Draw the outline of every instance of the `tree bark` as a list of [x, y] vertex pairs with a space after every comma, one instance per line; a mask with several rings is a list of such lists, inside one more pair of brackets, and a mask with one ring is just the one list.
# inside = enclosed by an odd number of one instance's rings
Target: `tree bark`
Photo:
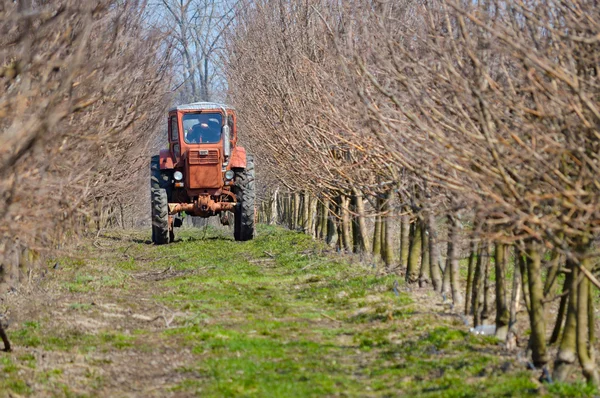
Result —
[[321, 204], [321, 212], [322, 210], [321, 219], [321, 224], [320, 233], [319, 237], [323, 240], [327, 240], [328, 236], [329, 212], [329, 202], [327, 199], [323, 199], [322, 203]]
[[430, 270], [431, 277], [434, 290], [440, 292], [442, 287], [442, 281], [440, 272], [439, 261], [439, 249], [437, 239], [438, 239], [437, 230], [437, 226], [435, 220], [435, 216], [432, 210], [428, 210], [427, 213], [427, 228], [429, 232], [429, 247], [423, 250], [429, 250]]
[[460, 222], [457, 217], [451, 216], [449, 219], [449, 236], [448, 263], [450, 267], [450, 272], [451, 288], [454, 307], [460, 310], [462, 308], [464, 300], [462, 295], [462, 291], [460, 285], [459, 260], [458, 252], [459, 244]]
[[380, 257], [381, 253], [382, 217], [381, 213], [382, 209], [382, 202], [379, 195], [376, 200], [376, 213], [377, 213], [374, 224], [373, 239], [372, 252], [375, 257]]
[[389, 191], [385, 193], [385, 198], [383, 204], [384, 216], [383, 214], [382, 233], [382, 258], [386, 266], [391, 266], [394, 260], [393, 257], [393, 246], [391, 228], [392, 225], [391, 220], [392, 216], [390, 206], [391, 194]]
[[485, 264], [484, 265], [483, 249], [484, 245], [481, 245], [478, 250], [476, 265], [473, 278], [472, 299], [473, 323], [475, 327], [480, 326], [482, 319], [482, 306], [483, 302], [482, 298], [483, 286], [483, 279]]
[[352, 252], [352, 228], [349, 211], [349, 198], [345, 195], [340, 195], [341, 211], [342, 218], [341, 223], [341, 230], [343, 237], [343, 249], [347, 252]]
[[451, 250], [450, 235], [450, 227], [448, 227], [447, 241], [446, 254], [446, 261], [442, 277], [442, 295], [445, 300], [448, 299], [451, 294], [450, 265], [449, 266], [450, 255], [449, 251]]
[[567, 260], [567, 269], [571, 271], [567, 274], [568, 278], [565, 278], [565, 286], [569, 291], [567, 303], [567, 313], [561, 341], [554, 365], [553, 378], [558, 381], [565, 381], [571, 373], [576, 359], [576, 343], [577, 335], [576, 331], [577, 323], [577, 299], [578, 295], [577, 288], [577, 282], [579, 274], [578, 269], [572, 261]]
[[540, 245], [536, 242], [531, 241], [527, 243], [528, 257], [527, 263], [528, 269], [528, 280], [530, 299], [530, 324], [531, 326], [530, 347], [532, 351], [532, 359], [535, 366], [539, 368], [544, 367], [548, 361], [545, 337], [546, 328], [543, 297], [544, 299], [540, 251]]
[[318, 204], [318, 200], [316, 196], [310, 195], [309, 219], [309, 233], [315, 240], [318, 236], [317, 231], [317, 223], [319, 218], [318, 209], [317, 210]]
[[400, 218], [401, 224], [400, 261], [400, 265], [402, 269], [408, 269], [408, 263], [410, 248], [410, 226], [411, 228], [410, 219], [410, 214], [409, 216], [408, 211], [405, 207], [402, 211], [401, 220]]
[[419, 286], [423, 287], [431, 283], [431, 269], [429, 255], [429, 234], [428, 234], [425, 222], [423, 220], [419, 220], [421, 227], [421, 242], [422, 240], [421, 249], [421, 268], [419, 276]]
[[300, 193], [298, 192], [294, 192], [293, 197], [293, 205], [292, 224], [291, 228], [293, 231], [297, 229], [299, 225], [300, 211]]
[[353, 249], [355, 253], [368, 252], [369, 242], [367, 229], [364, 216], [365, 212], [364, 203], [362, 195], [357, 189], [353, 189], [352, 204], [352, 209], [355, 214], [352, 219], [353, 233]]
[[[562, 290], [563, 294], [560, 299], [559, 308], [557, 314], [556, 321], [553, 330], [552, 334], [549, 341], [550, 346], [558, 341], [565, 317], [567, 310], [567, 306], [569, 298], [569, 294], [565, 295], [564, 293], [568, 292], [571, 287], [573, 274], [570, 272], [566, 274]], [[551, 275], [547, 276], [551, 278]]]
[[506, 340], [508, 332], [510, 317], [507, 302], [506, 275], [506, 265], [507, 261], [506, 256], [506, 246], [498, 241], [495, 245], [495, 266], [496, 288], [496, 336], [501, 340]]
[[489, 273], [490, 271], [490, 249], [487, 243], [484, 252], [485, 259], [484, 278], [483, 303], [482, 316], [482, 322], [488, 319], [490, 314], [490, 296], [491, 286]]
[[470, 254], [469, 258], [467, 280], [466, 284], [465, 305], [465, 316], [470, 315], [472, 310], [472, 299], [474, 271], [475, 271], [477, 258], [477, 242], [473, 239], [471, 239], [470, 248]]
[[[596, 367], [594, 355], [594, 326], [593, 303], [590, 292], [590, 282], [588, 278], [584, 277], [579, 285], [577, 303], [577, 322], [576, 333], [577, 351], [579, 359], [584, 374], [589, 384], [598, 385], [599, 377]], [[590, 260], [587, 256], [581, 260], [580, 267], [589, 271], [593, 268]], [[586, 252], [580, 254], [586, 255]]]
[[327, 237], [326, 241], [330, 246], [334, 247], [338, 240], [338, 235], [337, 231], [339, 222], [337, 216], [338, 211], [337, 209], [338, 207], [336, 202], [326, 202], [326, 206], [331, 207], [331, 211], [327, 212], [328, 216], [327, 217]]
[[510, 316], [510, 323], [509, 330], [516, 324], [519, 308], [521, 297], [522, 289], [522, 285], [520, 268], [518, 262], [518, 250], [514, 249], [514, 271], [512, 289], [511, 295]]
[[302, 215], [302, 231], [306, 234], [310, 234], [310, 194], [306, 191], [305, 190], [303, 194]]
[[421, 226], [417, 219], [414, 224], [414, 233], [411, 240], [408, 262], [408, 266], [406, 270], [406, 281], [409, 283], [414, 283], [418, 281], [419, 275], [419, 269], [421, 253], [422, 243], [422, 235]]

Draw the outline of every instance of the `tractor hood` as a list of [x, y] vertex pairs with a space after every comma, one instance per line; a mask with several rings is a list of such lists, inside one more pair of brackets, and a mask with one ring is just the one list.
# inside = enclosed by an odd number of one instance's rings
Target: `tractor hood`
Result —
[[222, 170], [222, 161], [221, 148], [199, 149], [194, 148], [188, 150], [185, 154], [185, 171], [186, 185], [189, 189], [214, 188], [221, 188], [223, 185]]

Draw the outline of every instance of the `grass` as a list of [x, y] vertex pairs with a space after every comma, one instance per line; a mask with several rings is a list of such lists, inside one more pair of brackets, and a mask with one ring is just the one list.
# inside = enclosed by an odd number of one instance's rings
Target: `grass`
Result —
[[[598, 392], [585, 384], [556, 384], [542, 387], [535, 375], [501, 349], [494, 338], [469, 334], [462, 322], [438, 306], [435, 298], [429, 303], [417, 302], [404, 288], [401, 277], [377, 274], [375, 270], [330, 252], [327, 247], [302, 234], [274, 227], [260, 226], [258, 238], [250, 242], [234, 242], [228, 233], [217, 229], [180, 231], [175, 243], [165, 246], [148, 245], [146, 231], [111, 231], [103, 236], [100, 247], [83, 240], [76, 257], [59, 258], [60, 270], [47, 283], [61, 292], [62, 319], [41, 315], [10, 330], [10, 336], [17, 349], [14, 354], [0, 357], [0, 390], [20, 395], [73, 395], [203, 396], [292, 397], [329, 396], [420, 396], [445, 397], [510, 396], [589, 396]], [[64, 360], [40, 368], [40, 351], [48, 358], [84, 358], [85, 370], [75, 375]], [[84, 328], [68, 326], [91, 318], [98, 326]], [[164, 384], [157, 383], [154, 369], [165, 375]], [[132, 317], [139, 312], [152, 314], [140, 321]], [[400, 285], [397, 293], [392, 289], [396, 280]], [[107, 383], [108, 373], [117, 378]]]

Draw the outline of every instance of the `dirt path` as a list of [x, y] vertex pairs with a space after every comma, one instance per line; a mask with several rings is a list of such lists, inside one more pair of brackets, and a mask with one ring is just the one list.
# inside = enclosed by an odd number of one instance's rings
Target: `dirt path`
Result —
[[380, 276], [375, 268], [350, 263], [324, 251], [324, 247], [303, 235], [266, 226], [254, 242], [237, 243], [218, 231], [191, 230], [180, 233], [176, 243], [166, 246], [150, 246], [146, 231], [110, 232], [94, 240], [83, 240], [77, 249], [51, 263], [35, 292], [16, 294], [9, 303], [11, 308], [22, 308], [18, 314], [12, 312], [13, 325], [8, 331], [15, 347], [14, 353], [0, 355], [0, 395], [13, 396], [277, 396], [393, 396], [411, 394], [438, 396], [523, 395], [545, 392], [530, 374], [492, 339], [470, 335], [462, 320], [446, 311], [428, 291], [408, 291], [397, 276]]

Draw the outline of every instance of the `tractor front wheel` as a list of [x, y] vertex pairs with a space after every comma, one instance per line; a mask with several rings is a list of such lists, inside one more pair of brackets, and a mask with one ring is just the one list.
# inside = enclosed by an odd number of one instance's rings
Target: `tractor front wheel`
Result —
[[173, 238], [172, 233], [169, 229], [168, 202], [166, 190], [161, 188], [151, 188], [152, 221], [152, 242], [158, 245], [163, 244], [168, 244]]
[[247, 168], [237, 173], [235, 191], [238, 201], [235, 211], [234, 230], [234, 239], [237, 241], [247, 241], [253, 239], [255, 230], [255, 177], [253, 157], [249, 155], [247, 158]]

